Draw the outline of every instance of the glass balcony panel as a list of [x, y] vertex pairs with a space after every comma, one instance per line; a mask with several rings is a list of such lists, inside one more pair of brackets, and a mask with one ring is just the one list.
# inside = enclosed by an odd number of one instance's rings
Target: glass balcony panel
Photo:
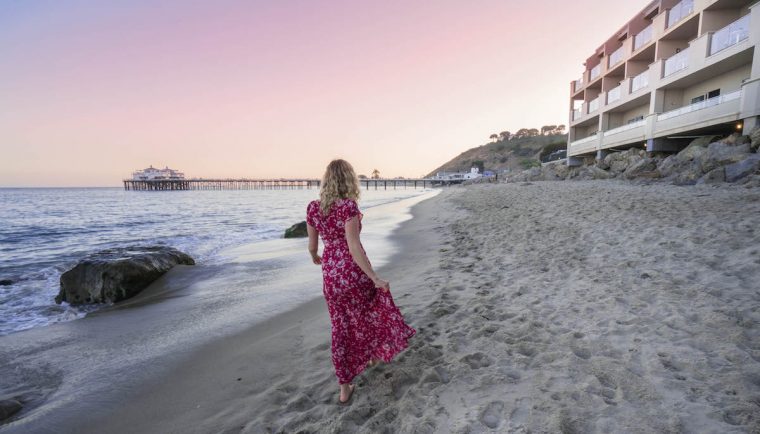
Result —
[[598, 97], [593, 100], [589, 101], [588, 106], [588, 112], [589, 114], [594, 112], [598, 110], [599, 106], [599, 97]]
[[592, 81], [600, 75], [601, 71], [601, 65], [598, 65], [591, 69], [590, 74], [590, 81]]
[[632, 80], [632, 84], [631, 91], [632, 93], [637, 91], [648, 86], [649, 84], [648, 80], [649, 76], [649, 71], [646, 71], [636, 76]]
[[647, 43], [652, 40], [653, 34], [653, 26], [651, 23], [649, 26], [642, 30], [639, 34], [635, 35], [634, 40], [634, 50], [637, 50], [642, 47]]
[[668, 15], [667, 28], [671, 27], [693, 12], [694, 4], [694, 0], [683, 0], [670, 9]]
[[621, 61], [622, 61], [624, 52], [623, 47], [621, 47], [615, 51], [611, 54], [609, 58], [608, 67], [611, 67], [617, 64]]
[[572, 119], [575, 120], [579, 119], [581, 116], [581, 110], [579, 109], [574, 109], [572, 115]]
[[749, 35], [750, 15], [746, 15], [746, 16], [734, 22], [713, 34], [711, 40], [710, 51], [710, 55], [713, 55], [742, 41], [748, 39]]
[[620, 133], [644, 126], [645, 122], [643, 119], [638, 121], [632, 122], [622, 126], [605, 131], [605, 136], [612, 135]]
[[678, 109], [663, 113], [658, 115], [657, 120], [663, 120], [668, 119], [688, 113], [710, 107], [722, 104], [723, 103], [741, 98], [741, 90], [737, 90], [737, 91], [704, 100], [682, 107]]
[[620, 99], [621, 95], [622, 85], [620, 85], [615, 88], [611, 89], [607, 94], [607, 104], [610, 104]]
[[577, 92], [582, 89], [583, 85], [583, 78], [574, 81], [574, 91]]
[[664, 73], [664, 77], [667, 77], [688, 67], [688, 48], [678, 53], [671, 57], [665, 60]]

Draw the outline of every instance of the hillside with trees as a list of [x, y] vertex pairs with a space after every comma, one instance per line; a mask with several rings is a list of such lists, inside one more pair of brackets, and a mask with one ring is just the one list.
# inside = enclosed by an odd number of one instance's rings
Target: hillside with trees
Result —
[[504, 169], [515, 170], [521, 170], [540, 165], [540, 161], [556, 151], [560, 151], [566, 148], [567, 138], [565, 131], [565, 125], [549, 125], [539, 128], [522, 128], [514, 133], [507, 131], [496, 133], [490, 135], [491, 142], [468, 150], [432, 171], [428, 176], [433, 176], [439, 172], [462, 172], [469, 171], [471, 167], [478, 167], [481, 171], [488, 170], [501, 173]]

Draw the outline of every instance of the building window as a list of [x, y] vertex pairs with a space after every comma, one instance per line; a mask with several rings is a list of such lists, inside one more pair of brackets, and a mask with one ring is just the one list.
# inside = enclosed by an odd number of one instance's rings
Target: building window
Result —
[[716, 89], [718, 90], [713, 90], [709, 92], [708, 91], [707, 97], [708, 99], [720, 96], [720, 89]]
[[691, 99], [691, 104], [695, 104], [704, 101], [705, 97], [704, 95], [701, 95]]

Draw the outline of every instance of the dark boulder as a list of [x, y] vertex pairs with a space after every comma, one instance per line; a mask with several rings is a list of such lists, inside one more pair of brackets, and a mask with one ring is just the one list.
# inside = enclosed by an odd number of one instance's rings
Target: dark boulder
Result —
[[11, 417], [22, 409], [22, 404], [14, 399], [5, 399], [0, 401], [0, 421], [6, 420]]
[[60, 292], [55, 299], [56, 303], [67, 302], [74, 305], [81, 304], [118, 302], [134, 296], [177, 264], [194, 265], [194, 261], [190, 256], [171, 247], [160, 246], [132, 247], [111, 249], [99, 252], [80, 261], [75, 267], [60, 276]]
[[297, 223], [292, 226], [285, 231], [284, 238], [297, 238], [304, 237], [308, 236], [306, 220], [301, 222]]
[[13, 280], [7, 279], [0, 279], [0, 286], [9, 286], [13, 284], [14, 282]]
[[760, 170], [760, 154], [754, 153], [756, 154], [750, 154], [749, 157], [741, 161], [725, 166], [725, 180], [728, 182], [735, 182], [751, 174]]
[[749, 136], [750, 138], [750, 145], [751, 149], [753, 152], [757, 152], [760, 147], [760, 127], [755, 127], [751, 132]]

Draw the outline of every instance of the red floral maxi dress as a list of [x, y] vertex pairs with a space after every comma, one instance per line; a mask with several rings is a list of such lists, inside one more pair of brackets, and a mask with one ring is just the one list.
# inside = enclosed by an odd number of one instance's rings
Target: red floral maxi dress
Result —
[[345, 385], [363, 371], [370, 360], [375, 357], [389, 363], [394, 356], [407, 347], [407, 342], [416, 332], [406, 324], [390, 293], [376, 288], [371, 280], [353, 259], [349, 251], [345, 231], [345, 223], [354, 216], [359, 216], [361, 229], [361, 215], [356, 201], [349, 199], [341, 199], [334, 202], [327, 216], [321, 213], [319, 201], [312, 201], [307, 208], [307, 223], [318, 231], [324, 244], [322, 259], [323, 289], [332, 325], [332, 359], [339, 382]]

